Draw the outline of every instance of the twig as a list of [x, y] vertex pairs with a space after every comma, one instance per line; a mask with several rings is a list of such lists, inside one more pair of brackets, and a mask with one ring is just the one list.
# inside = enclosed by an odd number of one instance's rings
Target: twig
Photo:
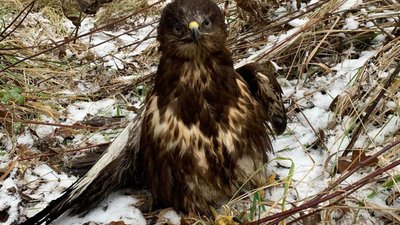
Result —
[[80, 130], [94, 130], [94, 131], [110, 129], [114, 128], [124, 128], [124, 126], [116, 126], [112, 124], [100, 127], [91, 126], [89, 125], [75, 124], [69, 125], [56, 123], [44, 122], [31, 120], [15, 119], [17, 118], [12, 119], [4, 117], [0, 117], [0, 120], [4, 121], [17, 122], [21, 122], [27, 124], [34, 124], [38, 125], [51, 126], [68, 128]]
[[[336, 204], [336, 203], [340, 201], [347, 196], [348, 196], [367, 184], [369, 181], [389, 170], [399, 165], [400, 165], [400, 160], [398, 160], [384, 167], [379, 169], [372, 173], [366, 176], [360, 180], [350, 185], [349, 185], [341, 190], [337, 191], [334, 193], [328, 195], [323, 198], [321, 198], [322, 202], [317, 202], [317, 203], [313, 205], [316, 206], [320, 203], [342, 195], [341, 197], [332, 203], [329, 204], [325, 207], [329, 207]], [[287, 224], [291, 224], [294, 223], [298, 221], [298, 219], [294, 220]], [[309, 216], [315, 212], [312, 212], [304, 216]], [[317, 209], [317, 211], [323, 210], [321, 209]], [[273, 225], [276, 222], [274, 221]]]
[[[36, 1], [37, 0], [34, 0], [29, 4], [22, 10], [19, 13], [13, 20], [0, 34], [0, 42], [2, 41], [12, 33], [19, 27], [29, 14], [31, 11]], [[26, 14], [23, 17], [18, 23], [11, 31], [6, 34], [4, 34], [17, 20], [22, 14], [26, 10], [27, 10]]]
[[[106, 142], [108, 143], [103, 143], [91, 145], [85, 146], [83, 147], [70, 149], [65, 151], [65, 153], [72, 153], [76, 152], [93, 148], [104, 147], [102, 146], [107, 146], [112, 142]], [[58, 154], [56, 153], [46, 153], [48, 154], [43, 154], [32, 156], [27, 157], [23, 157], [19, 159], [18, 160], [18, 161], [22, 161], [31, 160], [35, 158], [38, 158], [52, 156]]]
[[400, 144], [400, 140], [385, 147], [381, 150], [372, 156], [365, 160], [359, 163], [355, 168], [344, 175], [337, 180], [333, 183], [327, 188], [318, 195], [306, 202], [299, 206], [280, 213], [269, 216], [262, 219], [247, 223], [244, 225], [258, 225], [262, 223], [271, 222], [271, 224], [276, 224], [280, 221], [296, 213], [306, 209], [315, 207], [319, 204], [326, 201], [339, 196], [344, 195], [349, 191], [353, 192], [363, 186], [369, 180], [395, 167], [400, 164], [400, 160], [398, 160], [382, 168], [381, 168], [366, 176], [362, 179], [340, 190], [330, 194], [327, 194], [354, 173], [362, 167], [369, 164], [373, 160], [385, 152], [389, 150], [399, 144]]
[[122, 50], [121, 49], [129, 47], [136, 44], [136, 46], [130, 51], [134, 52], [138, 47], [139, 46], [146, 40], [148, 40], [148, 39], [152, 33], [156, 30], [156, 27], [153, 27], [151, 31], [147, 33], [145, 37], [144, 37], [138, 42], [133, 43], [119, 48], [118, 50]]
[[[305, 15], [311, 12], [313, 12], [324, 4], [330, 1], [328, 0], [324, 0], [313, 4], [309, 6], [305, 9], [298, 13], [299, 11], [294, 12], [292, 13], [286, 14], [277, 19], [270, 25], [266, 26], [261, 29], [260, 29], [255, 33], [251, 33], [247, 35], [244, 35], [239, 38], [235, 41], [242, 41], [250, 37], [254, 37], [255, 34], [259, 34], [269, 30], [275, 27], [278, 27], [288, 23], [289, 22], [295, 19]], [[279, 21], [279, 20], [283, 20], [284, 21]], [[295, 14], [297, 15], [292, 15]]]
[[11, 68], [18, 64], [30, 59], [34, 58], [47, 52], [49, 52], [60, 47], [61, 46], [74, 41], [75, 40], [92, 34], [98, 31], [106, 28], [112, 25], [117, 24], [129, 18], [149, 9], [150, 8], [160, 3], [165, 1], [166, 0], [161, 0], [142, 8], [138, 10], [109, 24], [102, 26], [91, 31], [87, 33], [85, 33], [73, 38], [68, 38], [56, 45], [50, 48], [37, 53], [28, 57], [22, 59], [0, 70], [0, 72], [2, 72]]
[[[153, 25], [154, 24], [158, 22], [159, 21], [154, 21], [135, 27], [134, 28], [117, 35], [112, 37], [112, 38], [106, 40], [92, 46], [91, 45], [89, 49], [91, 49], [108, 42], [115, 39], [119, 37], [127, 34], [133, 31], [141, 29], [147, 26]], [[136, 41], [135, 43], [137, 43]], [[118, 50], [120, 50], [119, 48]]]
[[367, 106], [365, 110], [365, 114], [362, 119], [358, 126], [353, 133], [352, 137], [349, 143], [343, 153], [342, 156], [347, 156], [349, 152], [350, 152], [358, 138], [362, 130], [362, 128], [368, 121], [370, 116], [377, 105], [383, 96], [386, 91], [392, 83], [395, 78], [400, 72], [400, 64], [398, 64], [396, 69], [395, 70], [388, 78], [384, 86], [371, 104]]
[[395, 36], [388, 32], [383, 28], [378, 25], [380, 24], [377, 24], [375, 20], [371, 20], [372, 23], [382, 32], [387, 35], [387, 36], [392, 42], [395, 38]]
[[10, 164], [7, 167], [5, 171], [2, 175], [1, 177], [0, 175], [0, 182], [2, 182], [10, 173], [14, 168], [15, 167], [18, 160], [18, 156], [16, 159], [12, 160]]

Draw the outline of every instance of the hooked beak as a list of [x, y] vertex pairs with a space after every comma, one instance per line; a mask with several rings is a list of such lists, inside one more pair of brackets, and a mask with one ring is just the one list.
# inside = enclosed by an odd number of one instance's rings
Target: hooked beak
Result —
[[194, 41], [195, 39], [195, 41], [197, 44], [201, 37], [201, 35], [199, 29], [199, 24], [195, 21], [191, 21], [193, 22], [190, 22], [188, 26], [191, 31], [191, 36]]

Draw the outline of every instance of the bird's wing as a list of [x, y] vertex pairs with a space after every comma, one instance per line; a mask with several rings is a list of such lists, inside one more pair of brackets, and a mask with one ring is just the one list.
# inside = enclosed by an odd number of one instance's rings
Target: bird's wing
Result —
[[273, 72], [268, 70], [261, 65], [257, 63], [249, 63], [235, 70], [242, 76], [242, 77], [246, 82], [253, 96], [261, 103], [267, 114], [268, 122], [270, 122], [275, 133], [277, 134], [281, 134], [285, 131], [287, 122], [286, 110], [283, 103], [282, 98], [283, 93], [279, 83], [275, 77]]
[[[67, 210], [72, 209], [71, 214], [84, 214], [88, 212], [103, 200], [108, 195], [128, 182], [133, 186], [135, 181], [144, 180], [142, 179], [135, 179], [142, 174], [138, 165], [137, 155], [140, 148], [140, 138], [143, 109], [142, 107], [135, 119], [121, 132], [99, 159], [89, 171], [63, 192], [60, 197], [50, 202], [47, 207], [29, 219], [22, 223], [22, 225], [31, 225], [36, 224], [49, 223], [57, 218]], [[138, 187], [141, 184], [137, 183]]]

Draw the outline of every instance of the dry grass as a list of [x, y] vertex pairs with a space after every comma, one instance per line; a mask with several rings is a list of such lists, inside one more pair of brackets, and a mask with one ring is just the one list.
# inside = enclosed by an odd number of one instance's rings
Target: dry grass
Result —
[[[364, 50], [375, 50], [376, 54], [359, 69], [358, 74], [348, 91], [335, 98], [329, 109], [335, 113], [336, 118], [323, 133], [332, 132], [350, 121], [351, 127], [346, 126], [348, 137], [359, 127], [360, 135], [365, 134], [371, 126], [383, 127], [390, 122], [390, 118], [400, 113], [400, 79], [397, 73], [389, 83], [388, 79], [400, 62], [400, 34], [399, 22], [400, 12], [399, 5], [383, 0], [368, 1], [350, 10], [337, 11], [344, 1], [320, 1], [316, 7], [311, 6], [300, 12], [290, 9], [287, 13], [280, 15], [266, 14], [276, 18], [266, 21], [252, 20], [250, 16], [243, 20], [244, 11], [236, 8], [234, 4], [225, 9], [228, 18], [230, 34], [229, 47], [237, 63], [250, 58], [261, 63], [267, 63], [272, 60], [281, 67], [278, 74], [290, 81], [296, 81], [297, 87], [316, 87], [315, 79], [333, 74], [332, 67], [346, 59], [357, 59]], [[64, 154], [71, 155], [86, 148], [76, 150], [75, 145], [61, 144], [50, 150], [45, 148], [27, 149], [16, 143], [16, 137], [40, 121], [42, 116], [50, 117], [56, 120], [65, 119], [64, 113], [68, 105], [77, 101], [94, 101], [109, 97], [119, 100], [122, 108], [130, 110], [133, 102], [127, 98], [137, 87], [151, 80], [151, 71], [143, 69], [156, 65], [158, 60], [157, 43], [150, 45], [142, 54], [132, 57], [131, 62], [126, 64], [123, 70], [113, 70], [104, 65], [105, 59], [97, 57], [91, 53], [91, 46], [84, 45], [79, 38], [74, 41], [75, 33], [68, 33], [64, 26], [65, 16], [58, 2], [47, 0], [39, 0], [31, 10], [26, 10], [18, 20], [22, 20], [23, 14], [28, 16], [21, 25], [17, 26], [17, 22], [1, 36], [0, 47], [0, 118], [6, 134], [13, 143], [13, 149], [9, 153], [11, 158], [30, 159], [20, 162], [28, 168], [38, 160], [50, 162], [54, 167], [62, 167]], [[107, 4], [100, 10], [96, 22], [96, 27], [101, 27], [87, 36], [104, 31], [123, 28], [133, 33], [146, 18], [158, 15], [160, 6], [148, 7], [147, 1], [116, 0]], [[311, 224], [314, 220], [331, 221], [343, 221], [350, 215], [357, 216], [361, 209], [375, 212], [376, 216], [389, 223], [400, 223], [398, 210], [393, 207], [381, 208], [367, 201], [346, 195], [342, 198], [326, 200], [309, 221], [306, 217], [302, 218], [302, 224]], [[64, 127], [56, 123], [51, 125], [58, 127], [63, 138], [73, 135], [82, 135], [89, 138], [93, 130], [97, 131], [123, 127], [124, 121], [106, 127], [74, 126]], [[0, 0], [0, 18], [13, 18], [29, 4], [30, 0]], [[297, 31], [271, 45], [266, 46], [268, 38], [286, 33], [291, 27], [291, 21], [297, 18], [308, 18], [307, 22], [298, 27]], [[400, 139], [400, 133], [398, 129], [393, 135], [385, 136], [383, 141], [376, 142], [375, 137], [368, 137], [366, 150], [372, 150], [396, 141]], [[302, 110], [299, 101], [309, 98], [315, 93], [306, 93], [303, 99], [298, 99], [293, 96], [285, 96], [289, 103], [288, 112], [289, 119]], [[397, 161], [400, 149], [394, 147], [379, 157], [379, 165], [383, 167]], [[379, 187], [381, 183], [391, 181], [398, 182], [398, 173], [387, 173], [367, 181], [363, 185], [374, 184]], [[354, 30], [345, 29], [346, 20], [353, 17], [363, 25], [368, 22], [369, 26], [361, 26]], [[316, 145], [323, 149], [325, 140], [318, 130], [313, 128], [319, 138], [312, 146], [305, 146], [305, 152]], [[264, 205], [271, 206], [274, 212], [282, 208], [281, 200], [276, 202], [258, 202], [257, 207]], [[97, 90], [85, 93], [78, 88], [82, 83], [102, 87]], [[272, 184], [272, 186], [286, 185], [289, 190], [297, 190], [288, 180]], [[247, 216], [243, 209], [232, 208], [230, 212], [242, 218]], [[383, 33], [388, 37], [383, 44], [376, 45], [375, 38]], [[133, 51], [141, 41], [131, 45], [119, 47], [124, 51]], [[134, 74], [138, 77], [128, 81], [118, 79], [127, 74]], [[120, 21], [122, 17], [128, 16], [135, 11], [140, 11], [136, 16]], [[232, 202], [240, 202], [252, 195], [248, 192], [246, 197], [238, 197]], [[400, 191], [397, 186], [391, 190], [397, 198]], [[305, 199], [290, 203], [294, 207], [300, 205]], [[61, 90], [73, 90], [74, 95], [66, 94]], [[285, 0], [279, 3], [283, 8], [289, 4]], [[341, 191], [334, 186], [329, 193]], [[0, 151], [6, 151], [3, 139]], [[305, 209], [301, 215], [313, 212]], [[6, 20], [2, 23], [8, 25], [11, 20]], [[324, 87], [319, 87], [315, 90], [323, 91]], [[386, 73], [390, 76], [385, 77], [379, 76]], [[371, 107], [374, 101], [378, 101], [375, 106]], [[343, 150], [354, 148], [350, 145]], [[12, 27], [15, 31], [8, 33]]]

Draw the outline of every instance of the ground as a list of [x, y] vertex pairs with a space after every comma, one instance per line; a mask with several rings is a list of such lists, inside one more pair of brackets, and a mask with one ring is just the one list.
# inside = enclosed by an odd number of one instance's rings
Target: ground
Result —
[[[251, 192], [244, 196], [234, 196], [221, 211], [227, 211], [245, 221], [253, 221], [287, 210], [307, 206], [286, 218], [288, 222], [314, 211], [314, 217], [300, 218], [299, 224], [331, 223], [354, 224], [371, 224], [400, 223], [400, 188], [399, 145], [393, 145], [400, 140], [400, 91], [399, 63], [400, 49], [398, 19], [400, 15], [399, 4], [387, 4], [383, 1], [313, 1], [309, 2], [283, 1], [277, 4], [262, 0], [259, 4], [270, 4], [266, 11], [253, 14], [237, 8], [233, 0], [229, 6], [220, 3], [225, 12], [230, 34], [228, 42], [237, 67], [248, 62], [257, 61], [273, 68], [282, 87], [289, 118], [288, 128], [283, 135], [276, 136], [273, 141], [274, 150], [267, 165], [277, 178], [262, 192]], [[60, 7], [40, 0], [31, 10], [26, 9], [22, 15], [28, 14], [19, 27], [13, 20], [30, 3], [26, 1], [7, 1], [0, 8], [3, 24], [13, 24], [10, 28], [0, 27], [0, 99], [0, 223], [15, 224], [35, 214], [56, 198], [85, 171], [85, 159], [97, 154], [115, 138], [128, 121], [134, 118], [136, 109], [140, 107], [158, 60], [155, 32], [160, 9], [164, 3], [150, 5], [157, 2], [116, 0], [102, 6], [96, 14], [82, 18], [78, 31], [65, 11], [61, 13]], [[83, 218], [64, 216], [53, 224], [83, 224], [87, 222], [106, 225], [116, 220], [123, 224], [144, 224], [151, 215], [142, 213], [137, 207], [139, 200], [126, 189], [113, 194], [94, 210]], [[167, 210], [161, 213], [169, 224], [180, 223], [176, 212]], [[313, 199], [341, 192], [337, 198], [318, 199], [314, 206]], [[35, 54], [39, 55], [23, 62], [15, 63]], [[353, 150], [346, 156], [342, 155], [346, 149]], [[382, 150], [387, 150], [376, 157], [370, 157]], [[351, 184], [358, 185], [354, 193]], [[76, 41], [65, 38], [78, 37]], [[259, 193], [266, 193], [261, 199]]]

